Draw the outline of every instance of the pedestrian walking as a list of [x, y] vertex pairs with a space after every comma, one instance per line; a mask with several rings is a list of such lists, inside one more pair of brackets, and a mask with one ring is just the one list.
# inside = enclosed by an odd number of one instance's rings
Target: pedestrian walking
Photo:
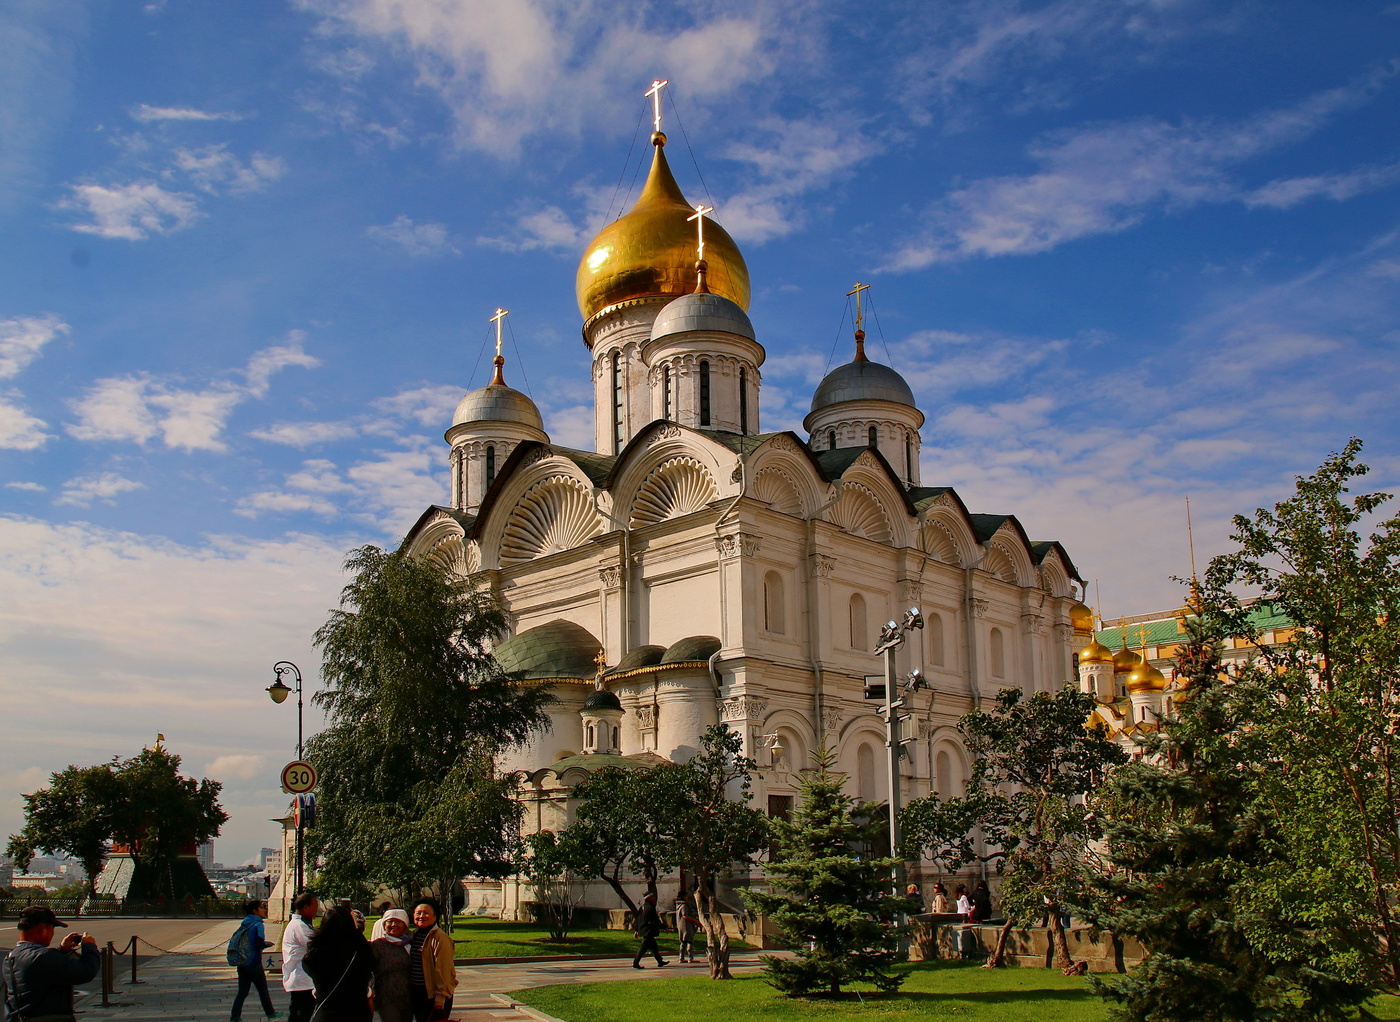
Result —
[[73, 1003], [73, 986], [94, 979], [101, 966], [101, 954], [91, 933], [74, 933], [65, 935], [57, 948], [51, 947], [57, 928], [67, 928], [67, 924], [57, 918], [47, 906], [30, 906], [21, 910], [17, 924], [20, 939], [0, 964], [7, 1018], [20, 1022], [72, 1022], [75, 1018]]
[[450, 1016], [456, 983], [453, 942], [437, 925], [440, 911], [436, 900], [424, 898], [414, 904], [412, 916], [415, 928], [410, 940], [410, 998], [415, 1022], [442, 1022]]
[[264, 922], [269, 912], [265, 901], [254, 899], [245, 902], [243, 919], [228, 945], [230, 949], [241, 948], [245, 951], [242, 961], [237, 963], [237, 984], [235, 997], [231, 1009], [231, 1022], [240, 1022], [243, 1005], [251, 989], [256, 989], [266, 1018], [270, 1020], [280, 1018], [280, 1013], [276, 1011], [270, 995], [263, 963], [263, 951], [273, 944], [265, 938]]
[[373, 969], [371, 1005], [383, 1022], [409, 1022], [413, 1018], [409, 979], [410, 959], [409, 916], [403, 909], [388, 909], [372, 929], [370, 947]]
[[309, 940], [303, 963], [304, 971], [313, 979], [316, 1001], [313, 1017], [314, 1022], [370, 1022], [372, 1015], [369, 997], [369, 987], [372, 974], [371, 956], [368, 943], [357, 925], [352, 910], [338, 906], [327, 913], [320, 927]]
[[674, 910], [675, 927], [677, 932], [679, 953], [679, 960], [683, 963], [695, 961], [693, 945], [694, 939], [699, 927], [699, 921], [688, 899], [682, 895], [676, 899]]
[[293, 915], [284, 928], [281, 945], [283, 958], [282, 985], [289, 995], [288, 1022], [310, 1022], [315, 1008], [314, 983], [303, 967], [303, 960], [311, 937], [314, 933], [313, 923], [319, 912], [319, 902], [315, 895], [303, 893], [292, 902]]
[[940, 881], [934, 884], [933, 893], [930, 904], [930, 912], [936, 914], [948, 914], [950, 910], [950, 904], [946, 888]]
[[638, 912], [635, 933], [640, 942], [633, 964], [635, 969], [642, 969], [641, 958], [648, 953], [653, 955], [657, 963], [657, 967], [665, 967], [668, 963], [662, 959], [657, 942], [657, 938], [663, 926], [656, 907], [657, 899], [655, 892], [648, 892], [644, 898], [641, 907]]

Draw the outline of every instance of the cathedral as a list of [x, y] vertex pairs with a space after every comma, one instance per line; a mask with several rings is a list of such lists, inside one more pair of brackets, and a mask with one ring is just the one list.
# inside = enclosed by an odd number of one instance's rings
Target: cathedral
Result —
[[[828, 373], [814, 392], [802, 434], [762, 429], [762, 368], [766, 354], [746, 312], [752, 292], [744, 257], [725, 229], [687, 201], [667, 164], [665, 134], [655, 131], [650, 172], [635, 207], [602, 229], [581, 257], [576, 290], [595, 391], [595, 451], [553, 444], [532, 399], [508, 385], [499, 346], [492, 382], [463, 396], [447, 431], [451, 504], [429, 507], [404, 540], [405, 549], [496, 591], [513, 626], [495, 652], [505, 669], [553, 690], [552, 727], [500, 763], [521, 778], [527, 830], [561, 828], [570, 822], [569, 788], [603, 766], [632, 767], [691, 757], [705, 728], [721, 722], [738, 731], [757, 765], [753, 804], [777, 816], [791, 809], [799, 778], [820, 746], [832, 751], [853, 796], [876, 803], [888, 800], [886, 732], [865, 680], [884, 671], [874, 649], [882, 623], [918, 606], [925, 622], [897, 652], [897, 671], [922, 670], [929, 687], [907, 699], [912, 718], [898, 780], [901, 798], [961, 793], [971, 767], [955, 726], [958, 717], [1006, 687], [1052, 692], [1076, 677], [1075, 651], [1092, 638], [1093, 617], [1078, 599], [1076, 568], [1058, 541], [1032, 539], [1012, 514], [972, 513], [952, 488], [922, 481], [919, 458], [923, 412], [901, 374], [867, 357], [858, 316], [852, 360]], [[602, 908], [619, 905], [601, 884], [587, 899]], [[499, 909], [514, 914], [508, 886]]]

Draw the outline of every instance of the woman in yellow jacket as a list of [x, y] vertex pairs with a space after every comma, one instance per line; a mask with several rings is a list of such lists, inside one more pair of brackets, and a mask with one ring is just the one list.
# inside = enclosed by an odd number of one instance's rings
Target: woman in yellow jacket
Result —
[[438, 905], [433, 899], [422, 898], [414, 906], [412, 916], [415, 927], [410, 944], [410, 995], [415, 1022], [442, 1022], [450, 1017], [456, 982], [453, 941], [437, 924], [440, 913]]

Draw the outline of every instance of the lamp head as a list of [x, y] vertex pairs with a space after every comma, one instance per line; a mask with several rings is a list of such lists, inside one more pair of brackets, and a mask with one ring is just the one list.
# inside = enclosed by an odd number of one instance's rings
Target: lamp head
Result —
[[293, 690], [283, 683], [279, 675], [276, 681], [270, 686], [266, 690], [271, 698], [275, 703], [280, 704], [284, 702]]
[[916, 692], [927, 687], [927, 680], [921, 670], [915, 668], [910, 671], [906, 679], [905, 686], [906, 691], [911, 692]]
[[912, 607], [905, 612], [903, 626], [905, 630], [920, 629], [924, 628], [924, 620], [919, 607]]

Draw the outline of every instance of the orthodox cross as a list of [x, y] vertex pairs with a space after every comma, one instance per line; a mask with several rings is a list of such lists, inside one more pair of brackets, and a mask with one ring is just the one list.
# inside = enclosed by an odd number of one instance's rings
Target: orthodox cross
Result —
[[502, 353], [502, 324], [504, 317], [508, 315], [509, 311], [498, 307], [494, 315], [488, 320], [495, 323], [496, 329], [495, 352], [497, 357], [501, 357]]
[[856, 299], [856, 331], [862, 330], [863, 316], [861, 298], [861, 292], [868, 289], [870, 285], [857, 282], [852, 290], [846, 293], [847, 297], [854, 296]]
[[661, 109], [661, 89], [669, 84], [668, 80], [654, 80], [651, 86], [643, 95], [652, 98], [654, 111], [654, 131], [659, 132], [662, 118]]
[[704, 246], [703, 225], [705, 216], [714, 211], [714, 207], [698, 204], [694, 207], [695, 213], [688, 217], [686, 221], [697, 221], [697, 260], [704, 260]]
[[601, 647], [593, 660], [597, 668], [595, 679], [595, 687], [599, 689], [603, 688], [602, 678], [607, 665], [606, 660], [606, 653]]

